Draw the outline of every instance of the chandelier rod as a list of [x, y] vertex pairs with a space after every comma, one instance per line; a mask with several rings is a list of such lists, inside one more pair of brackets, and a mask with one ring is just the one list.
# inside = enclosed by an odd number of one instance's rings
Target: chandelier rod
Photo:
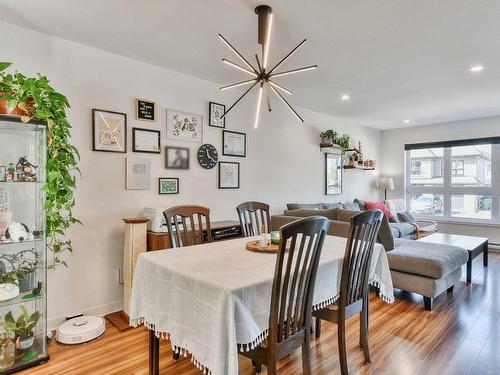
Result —
[[248, 61], [236, 48], [231, 45], [229, 41], [224, 37], [223, 38], [222, 34], [218, 34], [219, 36], [232, 51], [250, 68], [258, 75], [259, 73]]
[[249, 83], [254, 82], [259, 79], [255, 78], [253, 79], [247, 80], [239, 82], [221, 87], [218, 89], [222, 91], [224, 90], [241, 86]]
[[300, 43], [290, 52], [277, 64], [270, 70], [268, 74], [270, 75], [271, 73], [283, 63], [294, 53], [305, 43], [307, 39], [305, 39]]
[[294, 115], [303, 123], [304, 121], [302, 118], [293, 108], [286, 100], [273, 86], [269, 85], [269, 86], [273, 91], [283, 102]]
[[250, 91], [259, 81], [260, 80], [255, 80], [254, 84], [243, 93], [236, 101], [221, 117], [221, 119], [225, 118], [225, 117], [229, 112], [230, 110], [234, 108], [239, 101], [246, 95], [250, 92]]

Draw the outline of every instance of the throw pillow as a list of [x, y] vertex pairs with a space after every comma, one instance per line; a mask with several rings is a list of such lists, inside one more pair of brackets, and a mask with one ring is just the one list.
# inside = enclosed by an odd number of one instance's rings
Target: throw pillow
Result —
[[360, 207], [359, 207], [358, 203], [354, 202], [346, 202], [345, 204], [344, 202], [343, 208], [347, 210], [354, 211], [361, 211]]
[[360, 210], [363, 211], [367, 210], [366, 209], [365, 201], [358, 199], [354, 199], [354, 201], [352, 201], [358, 205]]
[[411, 211], [405, 210], [407, 211], [401, 212], [397, 214], [400, 221], [405, 223], [416, 224], [417, 220], [414, 216]]
[[376, 209], [380, 209], [385, 215], [390, 222], [394, 217], [394, 216], [391, 211], [387, 208], [383, 202], [382, 202], [365, 201], [365, 205], [367, 210]]

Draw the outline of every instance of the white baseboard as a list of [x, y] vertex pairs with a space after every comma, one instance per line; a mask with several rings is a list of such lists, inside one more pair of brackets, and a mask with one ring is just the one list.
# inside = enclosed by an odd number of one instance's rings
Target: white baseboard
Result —
[[123, 308], [123, 300], [119, 300], [108, 304], [92, 307], [79, 312], [69, 313], [63, 316], [52, 317], [48, 319], [47, 324], [48, 330], [56, 329], [59, 325], [65, 321], [67, 316], [71, 316], [80, 314], [89, 315], [100, 316], [102, 317], [107, 314], [110, 313], [122, 310]]

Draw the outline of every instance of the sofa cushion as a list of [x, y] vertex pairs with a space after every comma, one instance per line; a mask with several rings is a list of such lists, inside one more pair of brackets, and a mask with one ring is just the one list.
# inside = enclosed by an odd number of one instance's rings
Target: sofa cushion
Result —
[[310, 209], [308, 210], [315, 209], [321, 209], [321, 203], [313, 204], [305, 204], [293, 203], [289, 203], [287, 204], [287, 208], [288, 210], [305, 209]]
[[416, 224], [417, 220], [414, 216], [410, 211], [407, 210], [403, 212], [398, 212], [397, 214], [400, 221], [403, 222], [407, 223]]
[[393, 233], [397, 233], [393, 237], [400, 238], [404, 238], [414, 233], [416, 228], [413, 224], [407, 223], [390, 223], [391, 228]]
[[302, 209], [286, 210], [284, 211], [284, 215], [289, 216], [304, 217], [313, 216], [323, 216], [331, 220], [336, 220], [337, 218], [337, 208], [333, 208], [335, 209], [322, 210], [324, 209]]
[[343, 208], [343, 204], [341, 202], [337, 202], [335, 203], [321, 203], [321, 209], [326, 209], [341, 208], [341, 209]]
[[328, 233], [330, 235], [347, 238], [350, 236], [351, 230], [351, 226], [350, 222], [341, 221], [333, 220], [331, 223], [330, 229]]
[[390, 268], [397, 271], [439, 279], [460, 267], [468, 261], [468, 252], [462, 248], [448, 245], [435, 244], [419, 241], [399, 239], [397, 242], [397, 247], [393, 250], [387, 253]]
[[383, 202], [365, 201], [365, 206], [367, 210], [378, 209], [382, 211], [387, 217], [390, 222], [395, 217], [392, 213]]
[[359, 206], [358, 203], [354, 202], [345, 202], [343, 205], [343, 209], [349, 210], [352, 211], [361, 211]]
[[348, 222], [350, 223], [351, 218], [356, 215], [360, 213], [359, 211], [354, 211], [342, 209], [338, 209], [340, 210], [337, 210], [337, 216], [336, 220], [341, 221]]
[[361, 211], [365, 211], [366, 210], [365, 201], [355, 198], [353, 202], [357, 204], [359, 207]]

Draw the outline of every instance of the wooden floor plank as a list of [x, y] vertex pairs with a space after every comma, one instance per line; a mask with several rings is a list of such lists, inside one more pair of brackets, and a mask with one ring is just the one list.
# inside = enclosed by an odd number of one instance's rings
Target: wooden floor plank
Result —
[[[373, 364], [364, 364], [363, 355], [358, 345], [359, 335], [359, 318], [349, 319], [347, 326], [347, 345], [350, 373], [363, 375], [422, 374], [489, 374], [500, 375], [500, 253], [490, 252], [490, 266], [486, 269], [482, 267], [482, 260], [479, 256], [473, 263], [473, 284], [466, 284], [463, 278], [456, 286], [453, 295], [444, 294], [436, 300], [435, 309], [431, 312], [424, 310], [421, 297], [413, 294], [397, 291], [395, 303], [390, 306], [371, 293], [370, 328], [370, 342]], [[130, 375], [148, 375], [148, 331], [141, 327], [120, 332], [108, 324], [105, 336], [91, 343], [70, 347], [53, 342], [49, 344], [50, 362], [21, 372], [22, 375]], [[312, 371], [314, 375], [340, 374], [336, 325], [323, 323], [322, 337], [311, 342]], [[169, 342], [162, 342], [160, 368], [161, 374], [201, 375], [200, 371], [193, 366], [189, 358], [173, 361]], [[297, 350], [289, 357], [279, 362], [279, 375], [297, 375], [302, 373], [301, 354]], [[255, 373], [248, 359], [240, 356], [240, 375], [250, 375]]]

